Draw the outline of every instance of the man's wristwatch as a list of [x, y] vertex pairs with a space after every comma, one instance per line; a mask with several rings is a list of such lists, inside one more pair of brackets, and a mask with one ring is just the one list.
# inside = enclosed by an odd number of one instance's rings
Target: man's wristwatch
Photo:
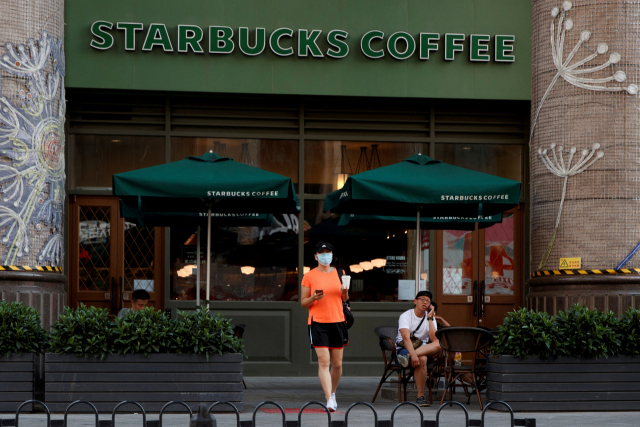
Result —
[[433, 315], [432, 317], [427, 317], [427, 320], [434, 320], [434, 319]]

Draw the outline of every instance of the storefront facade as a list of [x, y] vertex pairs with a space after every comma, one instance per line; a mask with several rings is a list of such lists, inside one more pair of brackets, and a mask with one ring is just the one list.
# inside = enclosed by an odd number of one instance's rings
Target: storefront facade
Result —
[[[439, 313], [454, 325], [496, 326], [506, 311], [523, 305], [528, 239], [526, 231], [531, 42], [530, 6], [527, 2], [464, 0], [453, 2], [349, 2], [280, 1], [267, 5], [257, 1], [227, 2], [96, 2], [66, 1], [67, 195], [66, 266], [70, 306], [84, 303], [115, 309], [137, 288], [149, 289], [157, 309], [186, 310], [195, 308], [196, 227], [149, 228], [132, 226], [119, 217], [117, 203], [110, 191], [112, 174], [173, 161], [210, 150], [248, 164], [291, 177], [301, 201], [301, 215], [276, 215], [271, 227], [217, 227], [212, 235], [211, 307], [247, 327], [245, 375], [313, 375], [317, 369], [307, 339], [306, 312], [298, 302], [301, 277], [307, 268], [314, 268], [313, 245], [320, 240], [333, 241], [337, 266], [352, 274], [352, 307], [356, 321], [350, 332], [351, 344], [345, 353], [345, 375], [377, 375], [380, 361], [375, 326], [396, 325], [399, 314], [411, 306], [407, 292], [415, 278], [415, 238], [421, 238], [421, 280], [435, 294]], [[471, 232], [426, 229], [418, 237], [413, 230], [337, 226], [338, 216], [322, 210], [324, 195], [341, 187], [346, 176], [400, 161], [415, 153], [429, 154], [433, 159], [524, 182], [521, 205], [506, 215], [502, 224]], [[206, 239], [201, 235], [202, 250], [206, 251]]]

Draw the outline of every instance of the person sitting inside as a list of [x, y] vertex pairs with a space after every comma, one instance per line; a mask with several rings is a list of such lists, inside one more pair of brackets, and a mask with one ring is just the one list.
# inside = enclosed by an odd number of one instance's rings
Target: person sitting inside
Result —
[[138, 289], [132, 292], [132, 297], [131, 308], [122, 308], [118, 314], [119, 318], [123, 317], [130, 311], [136, 311], [144, 309], [147, 305], [149, 301], [150, 297], [149, 293], [142, 289]]
[[424, 407], [430, 406], [424, 395], [427, 376], [427, 359], [438, 355], [441, 350], [440, 344], [435, 335], [437, 328], [434, 317], [434, 308], [431, 303], [432, 295], [430, 291], [419, 291], [414, 300], [415, 307], [400, 315], [398, 333], [396, 340], [398, 347], [403, 347], [397, 354], [398, 363], [405, 368], [410, 364], [414, 369], [414, 375], [417, 391], [416, 405]]

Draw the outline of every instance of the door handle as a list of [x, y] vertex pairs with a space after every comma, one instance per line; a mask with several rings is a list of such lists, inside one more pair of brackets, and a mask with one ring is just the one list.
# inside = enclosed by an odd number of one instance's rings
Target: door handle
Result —
[[477, 280], [475, 280], [473, 286], [473, 300], [474, 298], [473, 305], [473, 316], [476, 317], [477, 317], [477, 291], [478, 293], [477, 284]]
[[118, 313], [123, 307], [123, 279], [121, 276], [119, 279], [119, 308]]
[[482, 280], [481, 283], [481, 317], [484, 318], [485, 316], [485, 280]]
[[115, 277], [112, 277], [111, 280], [110, 293], [111, 291], [110, 306], [111, 306], [110, 310], [111, 314], [116, 315], [118, 314], [115, 312], [116, 304], [116, 290]]

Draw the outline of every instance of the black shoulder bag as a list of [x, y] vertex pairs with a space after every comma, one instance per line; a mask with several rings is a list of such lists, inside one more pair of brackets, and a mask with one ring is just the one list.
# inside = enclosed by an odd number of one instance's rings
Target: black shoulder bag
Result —
[[[410, 333], [410, 339], [412, 343], [414, 350], [421, 346], [422, 344], [422, 340], [414, 335], [420, 328], [427, 316], [426, 312], [424, 316], [422, 319], [415, 330]], [[403, 340], [398, 343], [398, 346], [405, 348], [404, 340]]]
[[[343, 302], [343, 310], [346, 321], [346, 323], [347, 329], [351, 328], [354, 322], [354, 317], [349, 308], [349, 306], [347, 302]], [[342, 277], [343, 273], [342, 269], [338, 268], [336, 268], [336, 270], [340, 280], [341, 285], [342, 283]]]

